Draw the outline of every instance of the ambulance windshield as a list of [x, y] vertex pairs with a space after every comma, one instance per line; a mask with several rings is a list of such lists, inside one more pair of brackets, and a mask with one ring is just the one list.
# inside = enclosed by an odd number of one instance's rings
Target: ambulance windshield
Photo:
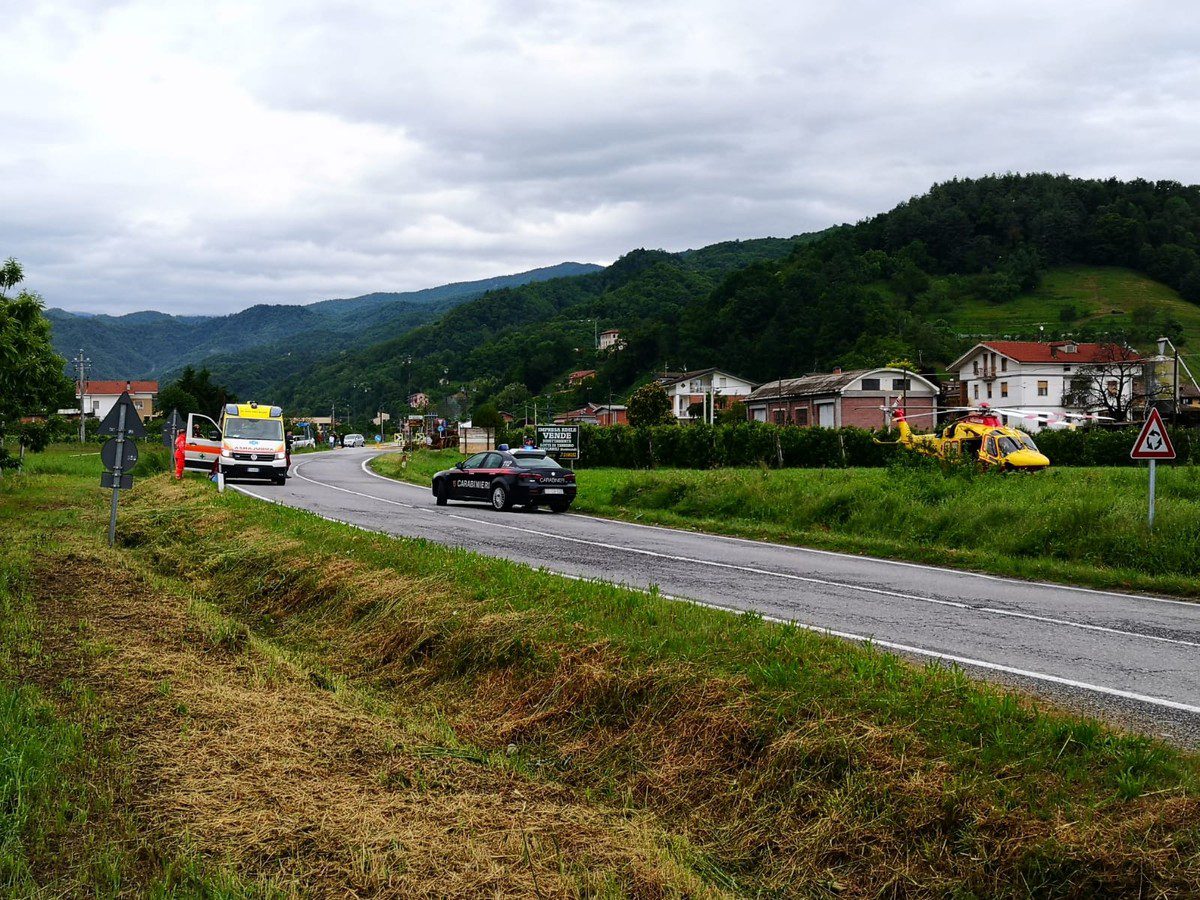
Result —
[[230, 417], [225, 420], [224, 437], [228, 439], [263, 440], [283, 441], [283, 426], [282, 421], [278, 419]]

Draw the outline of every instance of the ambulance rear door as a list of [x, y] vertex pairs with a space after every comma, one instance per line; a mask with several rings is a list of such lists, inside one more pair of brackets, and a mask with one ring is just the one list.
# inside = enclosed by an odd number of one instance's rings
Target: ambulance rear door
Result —
[[219, 458], [221, 447], [221, 433], [216, 423], [209, 417], [194, 413], [188, 415], [185, 446], [185, 468], [207, 471], [212, 469], [215, 460]]

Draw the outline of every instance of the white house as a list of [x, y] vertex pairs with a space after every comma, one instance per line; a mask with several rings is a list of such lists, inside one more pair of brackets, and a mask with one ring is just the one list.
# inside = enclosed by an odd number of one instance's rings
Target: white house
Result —
[[84, 414], [103, 420], [111, 410], [121, 395], [127, 390], [140, 419], [145, 420], [154, 416], [154, 405], [157, 398], [158, 386], [157, 381], [121, 381], [85, 381], [83, 395], [80, 399], [79, 384], [76, 385], [76, 397]]
[[689, 409], [694, 404], [702, 404], [708, 402], [706, 398], [711, 391], [713, 396], [714, 407], [718, 410], [726, 408], [733, 400], [746, 398], [755, 387], [754, 383], [715, 368], [709, 368], [682, 373], [665, 373], [657, 380], [662, 384], [671, 400], [673, 414], [678, 421], [686, 422], [698, 417], [693, 417]]
[[[1048, 414], [1094, 411], [1065, 406], [1064, 395], [1072, 390], [1072, 379], [1085, 375], [1093, 380], [1112, 370], [1108, 389], [1128, 400], [1135, 387], [1129, 373], [1130, 365], [1140, 359], [1136, 353], [1112, 344], [1073, 342], [989, 341], [978, 344], [951, 364], [949, 372], [958, 374], [961, 386], [960, 400], [964, 406], [985, 403], [995, 406], [1020, 408]], [[1045, 424], [1036, 419], [1008, 417], [1010, 424], [1029, 430], [1040, 430]]]
[[624, 347], [624, 342], [620, 336], [620, 330], [614, 328], [600, 332], [598, 336], [598, 349], [602, 351], [612, 348], [621, 349]]

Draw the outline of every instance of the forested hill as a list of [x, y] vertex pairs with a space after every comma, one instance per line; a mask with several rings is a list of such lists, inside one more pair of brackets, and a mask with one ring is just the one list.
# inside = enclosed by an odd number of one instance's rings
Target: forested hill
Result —
[[[1193, 303], [1200, 302], [1200, 188], [1171, 182], [1081, 180], [1052, 175], [1006, 176], [946, 182], [886, 213], [799, 248], [783, 265], [755, 265], [743, 268], [687, 310], [679, 329], [679, 349], [697, 364], [727, 366], [757, 381], [822, 369], [834, 364], [871, 365], [902, 357], [929, 364], [949, 362], [961, 349], [963, 341], [949, 325], [962, 305], [983, 302], [998, 308], [1035, 289], [1048, 269], [1074, 264], [1127, 267], [1164, 283]], [[1149, 314], [1128, 333], [1108, 335], [1142, 342], [1161, 329], [1182, 340], [1180, 322]], [[1088, 323], [1065, 319], [1056, 326], [1081, 338], [1092, 337]], [[1052, 336], [1053, 328], [1033, 333]]]
[[216, 353], [229, 354], [251, 349], [250, 361], [260, 349], [269, 347], [272, 353], [322, 353], [353, 345], [359, 334], [370, 333], [370, 340], [383, 340], [432, 320], [455, 305], [495, 288], [593, 272], [601, 266], [569, 262], [520, 273], [402, 293], [374, 293], [352, 298], [321, 301], [307, 305], [257, 305], [228, 316], [174, 316], [150, 310], [121, 316], [79, 315], [56, 309], [48, 310], [56, 352], [68, 359], [82, 348], [93, 363], [92, 378], [130, 378], [167, 375]]
[[[595, 273], [494, 291], [454, 308], [438, 320], [395, 339], [319, 362], [301, 379], [279, 379], [265, 388], [267, 394], [299, 409], [314, 409], [331, 401], [392, 404], [410, 388], [438, 394], [470, 382], [474, 393], [491, 390], [494, 385], [519, 381], [539, 391], [569, 368], [590, 368], [596, 365], [594, 346], [596, 331], [619, 326], [627, 340], [635, 339], [637, 350], [622, 356], [631, 368], [621, 377], [631, 379], [664, 351], [666, 335], [686, 307], [709, 294], [729, 272], [755, 263], [785, 259], [804, 237], [727, 242], [681, 253], [640, 249], [627, 254], [606, 269]], [[234, 375], [210, 359], [209, 364], [218, 380]]]

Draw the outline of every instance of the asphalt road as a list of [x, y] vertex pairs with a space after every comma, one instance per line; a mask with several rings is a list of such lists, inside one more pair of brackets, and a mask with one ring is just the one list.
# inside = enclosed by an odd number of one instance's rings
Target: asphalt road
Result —
[[647, 588], [655, 585], [664, 595], [736, 610], [755, 610], [768, 617], [822, 630], [853, 640], [867, 640], [911, 658], [955, 663], [975, 674], [1033, 691], [1072, 708], [1189, 745], [1200, 746], [1200, 604], [1010, 579], [927, 566], [618, 522], [577, 514], [498, 512], [483, 504], [454, 503], [438, 508], [427, 487], [405, 484], [370, 473], [364, 463], [380, 451], [368, 448], [305, 455], [297, 458], [287, 485], [236, 484], [242, 492], [384, 533], [424, 538], [564, 574]]

